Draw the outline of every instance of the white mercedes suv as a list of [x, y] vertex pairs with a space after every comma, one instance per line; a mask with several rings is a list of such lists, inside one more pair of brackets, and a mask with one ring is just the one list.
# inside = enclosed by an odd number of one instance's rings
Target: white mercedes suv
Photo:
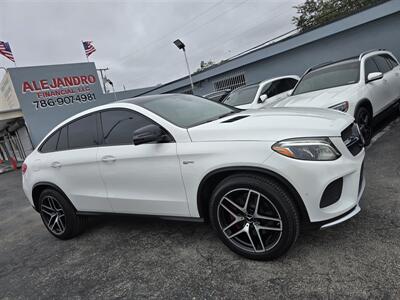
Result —
[[388, 108], [397, 103], [400, 98], [400, 68], [397, 60], [390, 51], [382, 50], [373, 50], [362, 53], [357, 57], [335, 62], [331, 62], [313, 67], [307, 70], [294, 89], [290, 96], [281, 101], [273, 103], [274, 107], [313, 107], [330, 108], [346, 112], [353, 116], [359, 126], [365, 140], [365, 144], [368, 145], [372, 137], [372, 124], [373, 118]]
[[266, 110], [243, 111], [199, 97], [188, 95], [173, 94], [140, 97], [93, 108], [66, 120], [53, 129], [26, 160], [22, 166], [24, 192], [32, 205], [40, 214], [44, 224], [50, 233], [61, 239], [71, 238], [82, 231], [86, 215], [96, 213], [120, 213], [209, 220], [223, 242], [235, 252], [252, 259], [273, 259], [285, 253], [296, 241], [301, 224], [312, 223], [320, 227], [328, 227], [349, 219], [360, 211], [359, 202], [365, 185], [363, 170], [364, 149], [357, 126], [351, 116], [334, 110], [277, 108]]
[[288, 91], [292, 90], [298, 82], [299, 78], [297, 75], [289, 75], [265, 80], [255, 84], [240, 87], [230, 92], [221, 102], [228, 105], [243, 109], [258, 109], [270, 103], [273, 103], [282, 100], [288, 96]]

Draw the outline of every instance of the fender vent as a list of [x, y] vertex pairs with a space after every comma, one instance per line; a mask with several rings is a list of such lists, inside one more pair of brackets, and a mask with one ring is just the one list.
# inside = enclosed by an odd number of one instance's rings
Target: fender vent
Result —
[[230, 123], [240, 120], [249, 116], [250, 115], [240, 115], [242, 116], [237, 116], [230, 119], [226, 120], [220, 123]]
[[329, 206], [333, 204], [339, 200], [341, 196], [343, 187], [343, 178], [340, 178], [330, 183], [326, 188], [321, 198], [320, 203], [320, 208], [323, 208]]

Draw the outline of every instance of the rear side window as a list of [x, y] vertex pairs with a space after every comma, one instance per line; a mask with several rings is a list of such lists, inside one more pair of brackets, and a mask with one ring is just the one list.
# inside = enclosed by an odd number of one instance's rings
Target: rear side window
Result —
[[97, 139], [97, 125], [96, 121], [97, 117], [97, 114], [92, 114], [72, 122], [68, 126], [68, 135], [69, 149], [85, 148], [97, 146], [98, 144]]
[[391, 67], [383, 56], [378, 55], [373, 57], [375, 61], [378, 66], [380, 72], [385, 73], [391, 70], [392, 69]]
[[153, 124], [150, 120], [143, 116], [139, 114], [132, 111], [116, 109], [117, 110], [110, 110], [101, 112], [101, 116], [103, 132], [103, 145], [122, 145], [133, 144], [133, 132], [143, 127], [148, 125]]
[[40, 149], [40, 152], [45, 153], [53, 152], [56, 151], [57, 144], [59, 136], [60, 131], [58, 130], [50, 136], [43, 144]]

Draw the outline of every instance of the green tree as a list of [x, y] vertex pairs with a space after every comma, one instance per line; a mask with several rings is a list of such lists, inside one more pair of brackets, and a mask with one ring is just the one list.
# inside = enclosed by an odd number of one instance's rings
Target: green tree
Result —
[[303, 31], [326, 24], [339, 18], [354, 14], [354, 13], [385, 1], [381, 0], [306, 0], [303, 4], [296, 6], [298, 16], [293, 17], [292, 20], [296, 27]]

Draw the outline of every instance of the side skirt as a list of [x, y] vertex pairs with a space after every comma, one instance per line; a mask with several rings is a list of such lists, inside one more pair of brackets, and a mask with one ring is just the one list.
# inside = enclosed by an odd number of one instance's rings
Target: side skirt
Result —
[[124, 213], [102, 212], [78, 211], [75, 213], [80, 216], [132, 216], [148, 218], [154, 218], [167, 220], [174, 221], [195, 222], [199, 223], [203, 223], [205, 219], [201, 218], [190, 217], [172, 216], [156, 215], [136, 214]]

